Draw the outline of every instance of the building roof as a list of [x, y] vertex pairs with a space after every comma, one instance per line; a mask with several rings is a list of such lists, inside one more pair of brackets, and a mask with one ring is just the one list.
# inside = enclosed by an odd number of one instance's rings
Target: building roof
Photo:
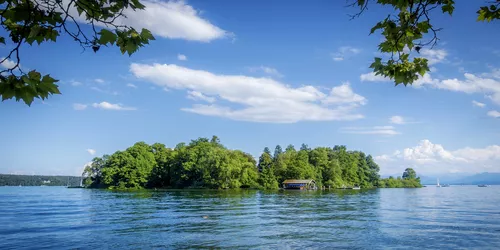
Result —
[[315, 181], [311, 179], [307, 180], [301, 180], [289, 179], [287, 180], [286, 180], [282, 183], [287, 184], [296, 184], [303, 183], [308, 184], [312, 182], [313, 182]]

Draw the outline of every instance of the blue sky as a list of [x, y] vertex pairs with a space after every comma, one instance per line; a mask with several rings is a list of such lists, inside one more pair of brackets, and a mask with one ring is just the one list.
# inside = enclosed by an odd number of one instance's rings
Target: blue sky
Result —
[[434, 49], [421, 51], [432, 63], [432, 72], [411, 87], [395, 86], [391, 81], [372, 75], [368, 67], [377, 53], [376, 48], [381, 39], [379, 34], [367, 36], [371, 27], [391, 10], [374, 6], [358, 19], [350, 20], [349, 15], [357, 10], [345, 7], [345, 1], [287, 1], [286, 6], [280, 1], [192, 1], [146, 2], [146, 13], [130, 13], [123, 23], [151, 29], [157, 39], [130, 57], [121, 55], [117, 48], [103, 48], [97, 53], [84, 51], [68, 37], [59, 37], [58, 42], [22, 47], [21, 67], [47, 73], [60, 80], [61, 95], [55, 96], [44, 102], [37, 101], [30, 107], [11, 100], [0, 103], [2, 137], [0, 141], [0, 173], [39, 174], [78, 174], [93, 157], [124, 149], [137, 141], [160, 142], [173, 147], [179, 142], [217, 135], [227, 147], [244, 150], [258, 157], [264, 147], [308, 144], [312, 147], [321, 146], [347, 145], [349, 149], [361, 150], [376, 157], [383, 174], [401, 173], [405, 167], [414, 167], [419, 174], [461, 172], [500, 172], [500, 57], [498, 23], [476, 23], [476, 12], [482, 1], [457, 1], [453, 17], [434, 13], [434, 24], [444, 30], [438, 34], [441, 40]]

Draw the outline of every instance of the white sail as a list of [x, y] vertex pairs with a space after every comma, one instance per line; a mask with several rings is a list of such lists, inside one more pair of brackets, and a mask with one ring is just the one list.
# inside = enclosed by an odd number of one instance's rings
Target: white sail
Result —
[[440, 187], [439, 178], [437, 180], [437, 187]]

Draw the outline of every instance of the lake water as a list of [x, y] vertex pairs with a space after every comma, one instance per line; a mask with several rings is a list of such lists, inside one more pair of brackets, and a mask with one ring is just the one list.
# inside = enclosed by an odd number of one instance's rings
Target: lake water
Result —
[[288, 191], [282, 192], [242, 191], [174, 191], [114, 192], [102, 190], [72, 189], [61, 187], [0, 187], [0, 249], [158, 249], [221, 248], [294, 249], [298, 248], [325, 249], [500, 249], [500, 186], [481, 188], [474, 186], [453, 186], [448, 188], [394, 189], [331, 191]]

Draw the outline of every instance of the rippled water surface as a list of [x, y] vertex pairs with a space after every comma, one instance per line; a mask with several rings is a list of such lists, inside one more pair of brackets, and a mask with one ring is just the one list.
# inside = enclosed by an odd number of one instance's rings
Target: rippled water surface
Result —
[[292, 249], [301, 248], [344, 249], [421, 249], [425, 248], [456, 249], [500, 249], [500, 187], [453, 186], [448, 188], [394, 189], [335, 191], [288, 191], [282, 192], [242, 191], [168, 191], [114, 192], [102, 190], [72, 189], [61, 187], [0, 187], [0, 249], [142, 249], [225, 248]]

